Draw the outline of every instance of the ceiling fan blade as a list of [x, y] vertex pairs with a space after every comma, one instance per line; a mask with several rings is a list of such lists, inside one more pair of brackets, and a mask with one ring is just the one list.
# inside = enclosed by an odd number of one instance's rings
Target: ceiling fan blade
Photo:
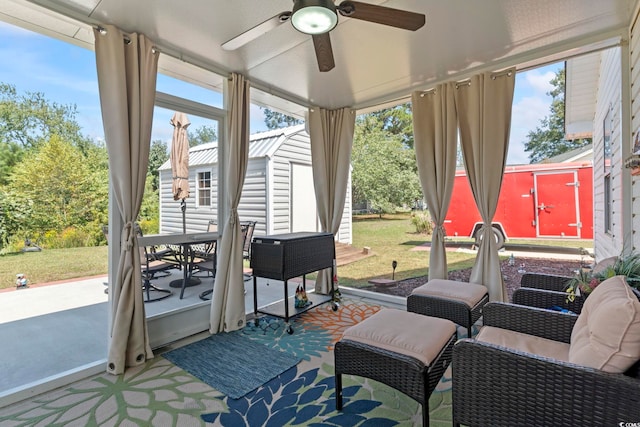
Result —
[[417, 13], [356, 1], [343, 1], [337, 8], [341, 15], [348, 17], [409, 30], [414, 31], [424, 26], [426, 19], [424, 14]]
[[222, 48], [225, 50], [233, 50], [237, 49], [262, 35], [275, 28], [281, 24], [289, 20], [291, 13], [290, 11], [285, 11], [261, 23], [233, 38], [222, 44]]
[[317, 60], [320, 72], [327, 72], [333, 69], [335, 65], [331, 43], [330, 37], [328, 31], [327, 33], [312, 35]]

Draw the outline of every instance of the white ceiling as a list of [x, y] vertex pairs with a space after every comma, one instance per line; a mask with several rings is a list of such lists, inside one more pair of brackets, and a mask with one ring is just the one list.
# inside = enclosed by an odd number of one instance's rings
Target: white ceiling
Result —
[[[29, 0], [0, 0], [0, 19], [8, 21], [82, 45], [91, 45], [93, 38], [88, 24], [113, 24], [128, 32], [141, 32], [149, 37], [167, 54], [224, 74], [233, 71], [243, 73], [256, 87], [302, 105], [317, 105], [330, 108], [349, 106], [362, 109], [405, 98], [415, 89], [426, 89], [440, 81], [463, 78], [479, 70], [522, 64], [582, 46], [626, 35], [637, 0], [362, 0], [368, 2], [426, 14], [426, 26], [413, 32], [339, 16], [339, 26], [330, 33], [336, 65], [332, 71], [323, 74], [318, 71], [311, 37], [298, 32], [287, 22], [235, 51], [223, 51], [221, 44], [259, 23], [292, 7], [292, 0]], [[37, 4], [64, 15], [60, 17], [33, 5]], [[218, 88], [220, 80], [206, 83]]]

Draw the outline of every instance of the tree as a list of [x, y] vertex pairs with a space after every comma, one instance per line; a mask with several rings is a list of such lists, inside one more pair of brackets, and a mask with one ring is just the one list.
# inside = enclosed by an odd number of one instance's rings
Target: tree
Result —
[[416, 200], [422, 198], [422, 193], [417, 171], [415, 152], [404, 144], [400, 135], [394, 135], [383, 128], [383, 124], [379, 117], [374, 115], [367, 115], [358, 118], [356, 123], [352, 153], [352, 176], [353, 200], [361, 202], [366, 201], [370, 203], [371, 207], [381, 212], [393, 212], [396, 207], [408, 204], [412, 205]]
[[105, 168], [96, 170], [92, 167], [99, 163], [97, 156], [90, 163], [75, 146], [54, 135], [37, 149], [29, 152], [14, 170], [10, 178], [10, 192], [14, 200], [18, 200], [30, 208], [29, 214], [24, 221], [23, 228], [38, 237], [42, 236], [49, 231], [61, 232], [66, 227], [84, 227], [95, 220], [98, 213], [107, 213], [106, 204], [108, 200], [108, 181]]
[[265, 118], [264, 121], [268, 129], [272, 130], [304, 123], [303, 121], [291, 116], [275, 111], [271, 110], [267, 108], [260, 108], [263, 110]]
[[24, 153], [24, 149], [19, 145], [13, 142], [6, 142], [0, 141], [0, 186], [6, 185], [10, 174], [15, 165], [20, 161]]
[[148, 173], [148, 177], [151, 181], [151, 190], [157, 192], [159, 188], [159, 173], [158, 168], [168, 160], [169, 156], [167, 147], [167, 143], [161, 140], [156, 140], [151, 143], [149, 158]]
[[187, 134], [189, 142], [189, 146], [192, 147], [203, 144], [217, 141], [217, 135], [215, 129], [211, 126], [207, 125], [203, 125], [197, 128], [192, 132], [187, 127]]
[[403, 143], [407, 148], [414, 148], [413, 125], [412, 111], [410, 103], [406, 103], [391, 108], [383, 109], [369, 114], [375, 117], [382, 123], [382, 128], [391, 134], [400, 136]]
[[0, 83], [0, 143], [7, 144], [16, 144], [26, 149], [30, 149], [45, 141], [47, 141], [54, 135], [79, 147], [88, 141], [81, 133], [80, 125], [75, 121], [76, 111], [76, 105], [61, 105], [47, 100], [42, 92], [27, 92], [23, 95], [18, 95], [15, 86], [7, 84]]
[[552, 97], [549, 115], [542, 119], [539, 126], [535, 130], [531, 131], [527, 134], [527, 140], [525, 144], [525, 152], [529, 152], [529, 157], [530, 163], [537, 163], [560, 154], [582, 147], [591, 143], [591, 139], [584, 139], [566, 140], [564, 130], [565, 124], [564, 120], [565, 104], [565, 71], [562, 67], [550, 82], [554, 88], [546, 94]]

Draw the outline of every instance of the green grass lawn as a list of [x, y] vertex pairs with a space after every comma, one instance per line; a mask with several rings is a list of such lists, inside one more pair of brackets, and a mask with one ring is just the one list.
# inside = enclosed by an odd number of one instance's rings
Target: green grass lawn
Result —
[[16, 274], [21, 273], [25, 274], [30, 284], [44, 283], [54, 281], [98, 275], [107, 273], [107, 246], [94, 247], [63, 249], [46, 249], [40, 252], [28, 252], [11, 254], [0, 256], [0, 289], [15, 287]]
[[[395, 274], [395, 279], [401, 279], [420, 276], [428, 274], [429, 252], [424, 250], [413, 250], [431, 239], [429, 235], [415, 233], [415, 227], [410, 222], [409, 214], [399, 214], [395, 215], [385, 215], [381, 220], [377, 216], [367, 217], [355, 217], [353, 223], [353, 246], [358, 248], [369, 247], [375, 255], [339, 268], [339, 278], [340, 284], [356, 287], [365, 286], [370, 278], [392, 278], [392, 263], [395, 259], [398, 264]], [[457, 269], [466, 268], [473, 265], [474, 256], [470, 254], [447, 252], [447, 258], [449, 269]]]
[[[353, 227], [353, 245], [357, 248], [369, 247], [374, 255], [342, 267], [338, 271], [340, 284], [355, 287], [366, 286], [370, 278], [392, 278], [392, 261], [397, 261], [398, 265], [395, 274], [395, 279], [402, 279], [421, 276], [428, 274], [429, 252], [424, 250], [412, 250], [428, 241], [432, 237], [422, 234], [417, 234], [408, 214], [385, 215], [381, 220], [378, 216], [354, 216]], [[17, 273], [24, 273], [31, 284], [41, 283], [103, 274], [107, 274], [107, 246], [65, 249], [46, 249], [41, 252], [34, 252], [11, 254], [0, 256], [0, 289], [14, 287]], [[447, 252], [449, 271], [471, 267], [475, 259], [475, 254]], [[535, 240], [509, 240], [513, 243], [521, 243], [592, 248], [592, 241], [561, 240], [563, 241]]]

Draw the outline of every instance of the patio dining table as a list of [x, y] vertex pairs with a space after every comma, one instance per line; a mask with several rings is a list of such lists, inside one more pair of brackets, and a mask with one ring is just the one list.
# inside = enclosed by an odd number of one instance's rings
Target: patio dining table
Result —
[[144, 235], [138, 238], [138, 244], [144, 246], [173, 245], [181, 245], [183, 254], [182, 259], [182, 264], [183, 276], [180, 297], [182, 299], [189, 280], [189, 272], [192, 266], [191, 261], [193, 257], [190, 256], [193, 245], [211, 243], [218, 240], [220, 234], [216, 232], [200, 232], [196, 233], [183, 233]]

